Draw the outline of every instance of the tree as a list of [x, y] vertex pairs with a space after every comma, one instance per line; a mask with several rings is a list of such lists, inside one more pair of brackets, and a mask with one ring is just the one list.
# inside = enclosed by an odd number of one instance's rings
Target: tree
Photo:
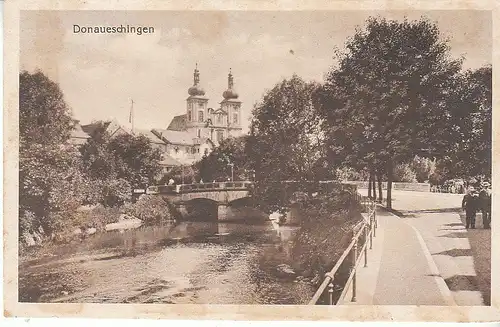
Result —
[[134, 187], [144, 187], [149, 184], [154, 183], [161, 170], [160, 162], [161, 158], [161, 154], [159, 149], [155, 149], [148, 138], [142, 135], [123, 134], [114, 137], [108, 142], [107, 147], [108, 151], [112, 154], [115, 166], [117, 178], [126, 180]]
[[62, 92], [57, 83], [53, 82], [46, 76], [42, 72], [38, 71], [32, 74], [24, 70], [20, 75], [19, 86], [19, 124], [20, 146], [36, 143], [47, 145], [57, 145], [65, 143], [69, 140], [73, 126], [73, 122], [70, 109], [64, 100]]
[[290, 79], [284, 80], [266, 93], [261, 100], [253, 109], [253, 119], [251, 125], [251, 132], [246, 145], [246, 150], [251, 169], [255, 170], [256, 178], [255, 196], [261, 202], [262, 208], [266, 211], [282, 210], [287, 204], [287, 188], [282, 185], [284, 181], [293, 181], [304, 184], [298, 187], [304, 189], [308, 181], [322, 179], [328, 177], [328, 168], [325, 164], [323, 153], [323, 136], [320, 128], [320, 120], [313, 103], [314, 94], [318, 88], [317, 84], [305, 82], [299, 77], [295, 75]]
[[461, 75], [458, 83], [452, 94], [454, 102], [450, 117], [453, 127], [450, 131], [448, 138], [449, 142], [449, 147], [442, 157], [443, 161], [447, 163], [447, 168], [450, 174], [449, 178], [453, 178], [460, 177], [464, 178], [481, 175], [487, 176], [491, 176], [492, 112], [492, 72], [491, 65], [474, 70], [468, 70]]
[[[59, 217], [64, 216], [78, 207], [83, 196], [82, 189], [86, 182], [80, 173], [81, 161], [79, 154], [68, 142], [73, 125], [73, 121], [70, 115], [70, 110], [65, 102], [61, 91], [58, 85], [50, 80], [41, 72], [32, 73], [22, 72], [20, 76], [20, 102], [19, 113], [20, 119], [19, 126], [20, 132], [19, 159], [19, 199], [20, 235], [25, 231], [31, 232], [38, 231], [40, 227], [47, 233], [51, 233], [61, 227], [66, 222]], [[70, 217], [63, 217], [68, 221]]]
[[324, 119], [330, 158], [335, 158], [336, 163], [347, 163], [352, 166], [371, 166], [378, 174], [385, 173], [388, 181], [387, 194], [387, 207], [392, 208], [391, 192], [395, 165], [407, 162], [422, 151], [441, 152], [448, 146], [448, 133], [450, 122], [450, 92], [456, 84], [456, 78], [461, 67], [461, 60], [450, 59], [448, 41], [441, 38], [437, 25], [423, 18], [417, 21], [397, 21], [373, 18], [368, 18], [365, 30], [359, 30], [346, 43], [347, 52], [339, 54], [339, 66], [328, 74], [325, 86], [319, 94], [320, 110]]
[[[200, 178], [207, 182], [215, 180], [227, 180], [233, 174], [234, 180], [245, 180], [249, 178], [250, 162], [250, 157], [245, 153], [248, 136], [243, 136], [235, 138], [228, 138], [222, 141], [218, 147], [213, 150], [210, 154], [204, 155], [200, 161], [195, 164], [200, 174]], [[231, 164], [233, 170], [231, 173]]]

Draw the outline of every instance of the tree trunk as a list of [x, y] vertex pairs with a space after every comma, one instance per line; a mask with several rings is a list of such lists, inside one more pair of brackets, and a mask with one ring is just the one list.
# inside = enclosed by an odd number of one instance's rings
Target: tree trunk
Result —
[[383, 199], [382, 186], [382, 175], [383, 174], [379, 173], [377, 175], [378, 184], [379, 194], [379, 203], [382, 203]]
[[368, 184], [368, 198], [372, 198], [372, 186], [373, 174], [370, 172]]
[[387, 209], [392, 209], [392, 191], [393, 173], [393, 164], [392, 159], [390, 159], [387, 166]]

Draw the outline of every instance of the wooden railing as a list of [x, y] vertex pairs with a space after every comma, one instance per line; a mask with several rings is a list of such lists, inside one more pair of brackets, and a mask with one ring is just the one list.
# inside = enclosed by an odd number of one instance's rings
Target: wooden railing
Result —
[[[352, 296], [351, 301], [356, 301], [356, 272], [363, 256], [364, 258], [364, 266], [367, 267], [368, 261], [368, 247], [372, 250], [373, 242], [373, 237], [376, 237], [377, 219], [375, 211], [376, 205], [374, 201], [366, 197], [361, 197], [359, 194], [361, 204], [363, 209], [367, 214], [367, 219], [365, 219], [355, 226], [352, 231], [353, 236], [351, 241], [334, 266], [325, 276], [323, 281], [308, 304], [311, 305], [319, 304], [328, 292], [328, 297], [325, 302], [330, 305], [334, 305], [345, 298], [352, 283]], [[349, 275], [341, 293], [339, 297], [335, 300], [334, 291], [334, 282], [339, 269], [345, 262], [349, 265]], [[362, 253], [365, 255], [358, 255]]]

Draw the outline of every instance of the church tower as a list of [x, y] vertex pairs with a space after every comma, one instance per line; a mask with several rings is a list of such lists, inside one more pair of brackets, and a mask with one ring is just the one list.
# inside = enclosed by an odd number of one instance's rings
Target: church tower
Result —
[[204, 89], [200, 86], [200, 74], [196, 64], [194, 72], [194, 81], [193, 86], [188, 89], [189, 96], [186, 100], [187, 102], [186, 123], [186, 127], [189, 132], [195, 137], [208, 137], [208, 135], [205, 127], [208, 116], [208, 110], [207, 106], [208, 102], [208, 98], [205, 97], [205, 93]]
[[234, 88], [234, 81], [232, 73], [230, 68], [228, 76], [228, 88], [223, 92], [223, 96], [224, 100], [220, 103], [221, 107], [221, 110], [225, 113], [227, 126], [226, 126], [224, 134], [224, 138], [231, 136], [236, 136], [240, 135], [242, 130], [241, 125], [241, 104], [242, 102], [238, 100], [238, 95]]

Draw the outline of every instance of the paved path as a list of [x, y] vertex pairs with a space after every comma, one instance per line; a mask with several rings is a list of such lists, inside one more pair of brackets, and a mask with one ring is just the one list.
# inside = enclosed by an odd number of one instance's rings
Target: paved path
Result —
[[[415, 230], [396, 216], [383, 210], [377, 210], [378, 223], [377, 235], [374, 239], [373, 250], [368, 251], [368, 264], [366, 268], [361, 264], [358, 270], [357, 281], [357, 298], [355, 303], [349, 302], [351, 298], [349, 295], [345, 304], [394, 305], [454, 305], [453, 299], [442, 278], [437, 274], [437, 270], [430, 259], [430, 255]], [[351, 294], [352, 290], [347, 294]]]
[[458, 305], [489, 305], [490, 301], [491, 267], [491, 230], [483, 229], [481, 213], [476, 216], [476, 229], [465, 230], [465, 217], [460, 208], [463, 195], [400, 191], [395, 193], [393, 207], [400, 212], [403, 221], [415, 227], [422, 236], [440, 272]]
[[[379, 226], [372, 250], [368, 251], [368, 268], [359, 265], [357, 283], [358, 294], [356, 304], [413, 305], [489, 305], [491, 255], [490, 242], [490, 230], [465, 230], [463, 222], [464, 218], [460, 213], [462, 195], [399, 191], [395, 191], [393, 207], [401, 218], [384, 210], [378, 209]], [[475, 227], [482, 226], [480, 214]]]

